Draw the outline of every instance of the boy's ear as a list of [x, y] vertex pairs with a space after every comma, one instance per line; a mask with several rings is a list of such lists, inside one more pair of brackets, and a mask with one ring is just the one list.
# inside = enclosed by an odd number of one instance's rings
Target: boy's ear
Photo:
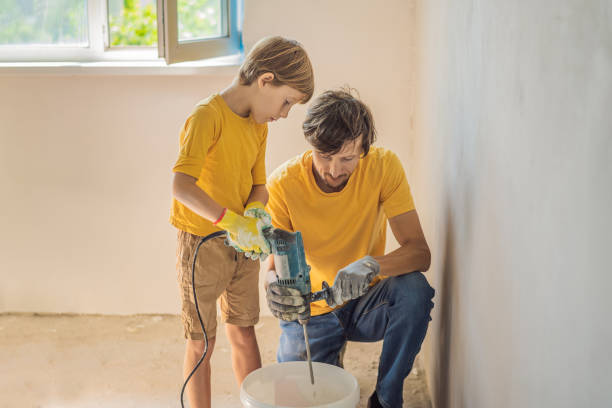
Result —
[[271, 72], [267, 72], [262, 74], [257, 78], [257, 82], [260, 89], [261, 88], [265, 85], [267, 84], [271, 84], [275, 77], [273, 73]]

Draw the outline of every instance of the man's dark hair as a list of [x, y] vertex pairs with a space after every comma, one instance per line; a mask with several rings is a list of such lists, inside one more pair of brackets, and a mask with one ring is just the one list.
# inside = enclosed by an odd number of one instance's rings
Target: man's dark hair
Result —
[[362, 134], [363, 156], [367, 155], [370, 145], [375, 141], [376, 132], [372, 115], [368, 107], [362, 102], [351, 94], [351, 89], [344, 89], [327, 91], [316, 98], [308, 110], [303, 126], [303, 130], [306, 140], [318, 151], [328, 154], [336, 154], [341, 150], [345, 142], [355, 140]]

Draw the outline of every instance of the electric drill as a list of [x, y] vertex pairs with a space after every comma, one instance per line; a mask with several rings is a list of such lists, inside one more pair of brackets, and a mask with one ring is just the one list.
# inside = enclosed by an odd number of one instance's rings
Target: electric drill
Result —
[[310, 317], [311, 312], [310, 307], [311, 302], [324, 299], [327, 300], [331, 295], [329, 285], [322, 290], [311, 294], [310, 267], [306, 262], [302, 237], [300, 231], [293, 233], [280, 229], [271, 227], [264, 230], [263, 233], [271, 248], [271, 252], [274, 257], [275, 268], [277, 276], [277, 285], [297, 289], [306, 301], [306, 310], [299, 315], [298, 321], [303, 326], [306, 348], [311, 380], [312, 385], [314, 382], [309, 343], [306, 326]]

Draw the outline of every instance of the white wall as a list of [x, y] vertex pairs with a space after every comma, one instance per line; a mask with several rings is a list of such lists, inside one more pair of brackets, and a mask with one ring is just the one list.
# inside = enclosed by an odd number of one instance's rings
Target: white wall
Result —
[[[175, 268], [175, 232], [167, 221], [169, 215], [171, 168], [177, 153], [179, 129], [195, 102], [228, 85], [233, 77], [215, 69], [214, 74], [193, 76], [169, 75], [54, 75], [4, 74], [0, 71], [0, 263], [0, 311], [70, 312], [85, 313], [178, 313], [179, 302]], [[411, 72], [414, 54], [414, 1], [395, 0], [376, 5], [368, 1], [315, 1], [247, 0], [245, 10], [245, 43], [249, 46], [263, 36], [279, 34], [300, 40], [313, 58], [318, 92], [347, 83], [358, 89], [374, 112], [380, 134], [379, 143], [393, 149], [405, 160], [408, 154], [407, 143], [411, 134], [414, 85]], [[306, 106], [296, 107], [287, 120], [271, 125], [267, 161], [268, 171], [307, 147], [300, 129]]]
[[612, 232], [612, 4], [608, 1], [574, 1], [431, 0], [417, 2], [419, 64], [415, 145], [408, 158], [416, 196], [428, 204], [420, 211], [434, 258], [430, 276], [437, 293], [428, 349], [431, 363], [429, 377], [436, 407], [610, 407], [611, 399], [612, 331], [610, 321], [612, 277], [609, 256]]

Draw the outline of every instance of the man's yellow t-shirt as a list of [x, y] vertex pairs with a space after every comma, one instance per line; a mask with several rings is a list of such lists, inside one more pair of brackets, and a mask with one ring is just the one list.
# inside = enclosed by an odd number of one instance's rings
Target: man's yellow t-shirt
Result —
[[[220, 95], [213, 95], [199, 103], [186, 121], [180, 133], [180, 149], [179, 156], [172, 171], [188, 174], [198, 179], [196, 184], [221, 206], [226, 207], [237, 213], [242, 214], [253, 185], [266, 183], [265, 160], [265, 153], [267, 133], [267, 124], [257, 124], [251, 116], [245, 118], [238, 115], [231, 110]], [[182, 230], [196, 235], [203, 236], [220, 230], [209, 221], [193, 212], [177, 200], [173, 199], [170, 221], [172, 225]]]
[[[324, 193], [317, 185], [312, 171], [312, 152], [308, 151], [301, 155], [284, 163], [271, 174], [268, 180], [269, 201], [267, 206], [275, 227], [294, 232], [299, 230], [302, 234], [307, 261], [311, 268], [310, 272], [312, 292], [321, 290], [323, 280], [332, 285], [338, 270], [366, 255], [377, 256], [384, 255], [386, 236], [386, 220], [414, 209], [413, 199], [400, 161], [393, 152], [377, 147], [371, 147], [369, 153], [361, 160], [341, 192]], [[313, 316], [323, 314], [333, 310], [323, 301], [312, 303], [311, 312]], [[377, 277], [373, 284], [382, 278]]]

